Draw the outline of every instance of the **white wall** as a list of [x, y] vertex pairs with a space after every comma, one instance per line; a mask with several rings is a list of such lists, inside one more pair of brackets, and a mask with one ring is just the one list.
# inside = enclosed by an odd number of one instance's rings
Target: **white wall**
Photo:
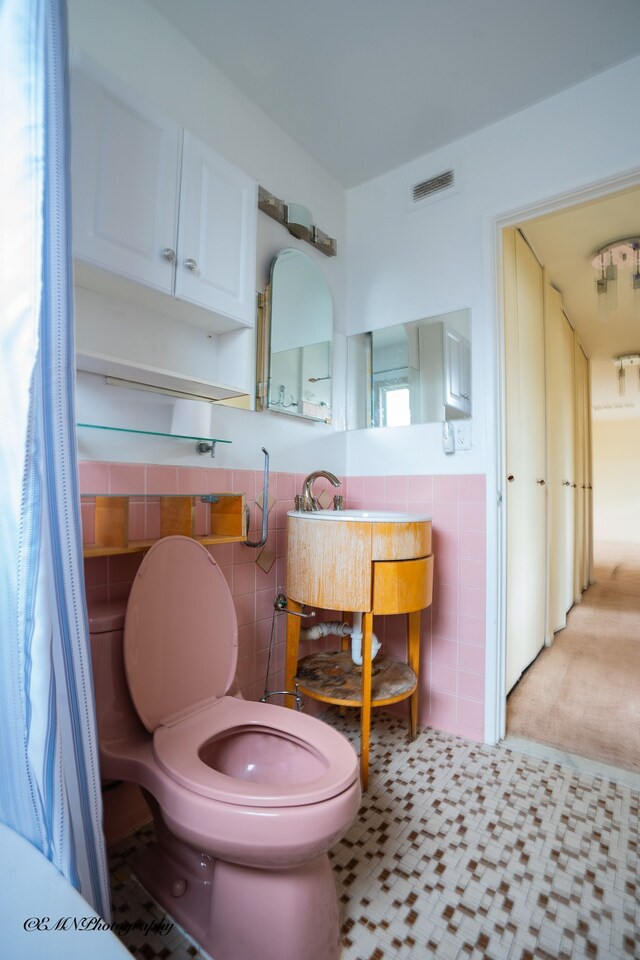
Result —
[[594, 540], [640, 545], [640, 419], [619, 421], [607, 420], [594, 422], [592, 426], [594, 509]]
[[[143, 96], [282, 199], [303, 204], [312, 211], [316, 225], [337, 239], [338, 256], [330, 259], [289, 234], [282, 225], [259, 213], [256, 289], [264, 289], [274, 254], [285, 247], [299, 247], [312, 257], [328, 279], [334, 300], [336, 409], [333, 426], [302, 421], [272, 413], [259, 413], [220, 407], [213, 409], [213, 430], [216, 435], [233, 440], [232, 446], [219, 449], [216, 465], [259, 469], [262, 462], [261, 445], [270, 449], [272, 469], [304, 472], [321, 467], [343, 474], [345, 465], [344, 437], [337, 439], [336, 432], [344, 422], [345, 333], [346, 323], [346, 198], [343, 189], [307, 154], [221, 74], [144, 0], [68, 0], [70, 45], [79, 47]], [[78, 378], [77, 407], [78, 420], [153, 430], [170, 421], [173, 402], [154, 394], [105, 386], [101, 377], [81, 373]], [[84, 430], [80, 439], [80, 456], [84, 459], [106, 459], [203, 465], [204, 457], [176, 450], [176, 441], [129, 440], [121, 434], [111, 438]], [[84, 296], [78, 298], [78, 309], [100, 310], [100, 303]], [[193, 402], [194, 433], [200, 432], [201, 404]]]
[[[349, 436], [347, 471], [387, 473], [432, 472], [456, 473], [483, 472], [495, 457], [496, 433], [497, 342], [496, 338], [497, 284], [495, 220], [511, 215], [516, 216], [563, 194], [570, 194], [637, 168], [640, 161], [640, 128], [629, 120], [628, 108], [618, 91], [636, 88], [640, 80], [640, 57], [606, 73], [348, 192], [349, 254], [348, 329], [349, 334], [469, 307], [472, 313], [473, 369], [473, 449], [448, 457], [442, 452], [439, 425], [405, 428], [412, 433], [397, 437], [387, 430], [382, 438], [370, 430]], [[407, 195], [411, 185], [455, 166], [458, 170], [461, 189], [454, 194], [409, 212]]]

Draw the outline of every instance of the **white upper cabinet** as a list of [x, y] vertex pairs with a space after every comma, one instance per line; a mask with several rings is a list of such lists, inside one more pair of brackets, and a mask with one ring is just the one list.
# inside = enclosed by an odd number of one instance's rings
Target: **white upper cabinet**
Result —
[[254, 324], [257, 211], [257, 183], [142, 100], [113, 77], [81, 55], [74, 58], [72, 81], [72, 112], [73, 247], [75, 258], [215, 313], [226, 320], [226, 329]]
[[175, 289], [175, 294], [179, 299], [194, 303], [250, 325], [254, 322], [257, 209], [257, 185], [249, 176], [229, 163], [187, 131], [184, 131]]

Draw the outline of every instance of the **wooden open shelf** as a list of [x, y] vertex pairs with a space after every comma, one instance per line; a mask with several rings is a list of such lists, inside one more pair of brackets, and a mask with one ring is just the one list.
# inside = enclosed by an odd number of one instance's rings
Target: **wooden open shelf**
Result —
[[[247, 536], [244, 494], [213, 494], [215, 501], [208, 503], [210, 522], [210, 532], [205, 535], [195, 535], [195, 519], [197, 495], [173, 495], [160, 497], [160, 538], [175, 535], [191, 537], [204, 545], [244, 541]], [[83, 545], [84, 557], [96, 557], [145, 552], [155, 543], [157, 538], [145, 540], [129, 540], [129, 503], [131, 499], [146, 499], [139, 496], [122, 496], [96, 495], [90, 497], [95, 503], [95, 526], [94, 543]]]

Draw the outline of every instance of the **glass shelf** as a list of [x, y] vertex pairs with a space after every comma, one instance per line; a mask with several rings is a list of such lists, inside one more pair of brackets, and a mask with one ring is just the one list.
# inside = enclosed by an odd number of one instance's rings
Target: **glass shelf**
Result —
[[157, 431], [143, 430], [85, 423], [76, 423], [77, 428], [83, 428], [101, 430], [131, 434], [176, 439], [188, 440], [196, 442], [196, 450], [199, 454], [210, 453], [214, 458], [216, 443], [222, 443], [229, 444], [233, 441], [216, 438], [188, 435], [182, 435]]

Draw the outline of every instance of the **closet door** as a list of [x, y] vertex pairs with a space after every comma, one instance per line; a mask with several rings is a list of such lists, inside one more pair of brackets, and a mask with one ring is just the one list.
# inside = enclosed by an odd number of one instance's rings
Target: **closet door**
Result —
[[544, 644], [546, 629], [546, 590], [545, 377], [543, 286], [542, 268], [519, 231], [505, 229], [504, 237], [506, 402], [507, 426], [506, 440], [507, 491], [506, 666], [506, 691], [510, 690]]
[[564, 312], [561, 294], [549, 284], [545, 282], [545, 333], [547, 420], [547, 521], [549, 596], [547, 642], [551, 642], [554, 633], [566, 626], [566, 615], [573, 602], [574, 536], [574, 496], [572, 484], [575, 476], [574, 434], [575, 422], [574, 351], [573, 330]]
[[589, 367], [589, 362], [580, 344], [578, 344], [576, 356], [576, 364], [580, 371], [579, 380], [580, 384], [582, 419], [581, 429], [582, 463], [582, 472], [579, 481], [581, 496], [582, 550], [579, 560], [580, 568], [579, 575], [581, 591], [586, 590], [591, 580], [592, 546], [591, 517], [591, 431]]
[[593, 460], [592, 431], [592, 407], [591, 384], [591, 372], [589, 359], [585, 356], [586, 364], [586, 404], [587, 412], [586, 435], [586, 478], [587, 482], [586, 499], [586, 578], [587, 586], [593, 584]]
[[573, 599], [575, 603], [581, 602], [581, 596], [584, 588], [586, 536], [585, 525], [586, 481], [586, 452], [588, 412], [586, 408], [587, 376], [587, 367], [586, 358], [574, 333], [575, 406], [576, 412], [575, 446], [575, 462], [576, 466], [574, 492], [575, 537], [574, 538], [575, 548], [573, 578]]

